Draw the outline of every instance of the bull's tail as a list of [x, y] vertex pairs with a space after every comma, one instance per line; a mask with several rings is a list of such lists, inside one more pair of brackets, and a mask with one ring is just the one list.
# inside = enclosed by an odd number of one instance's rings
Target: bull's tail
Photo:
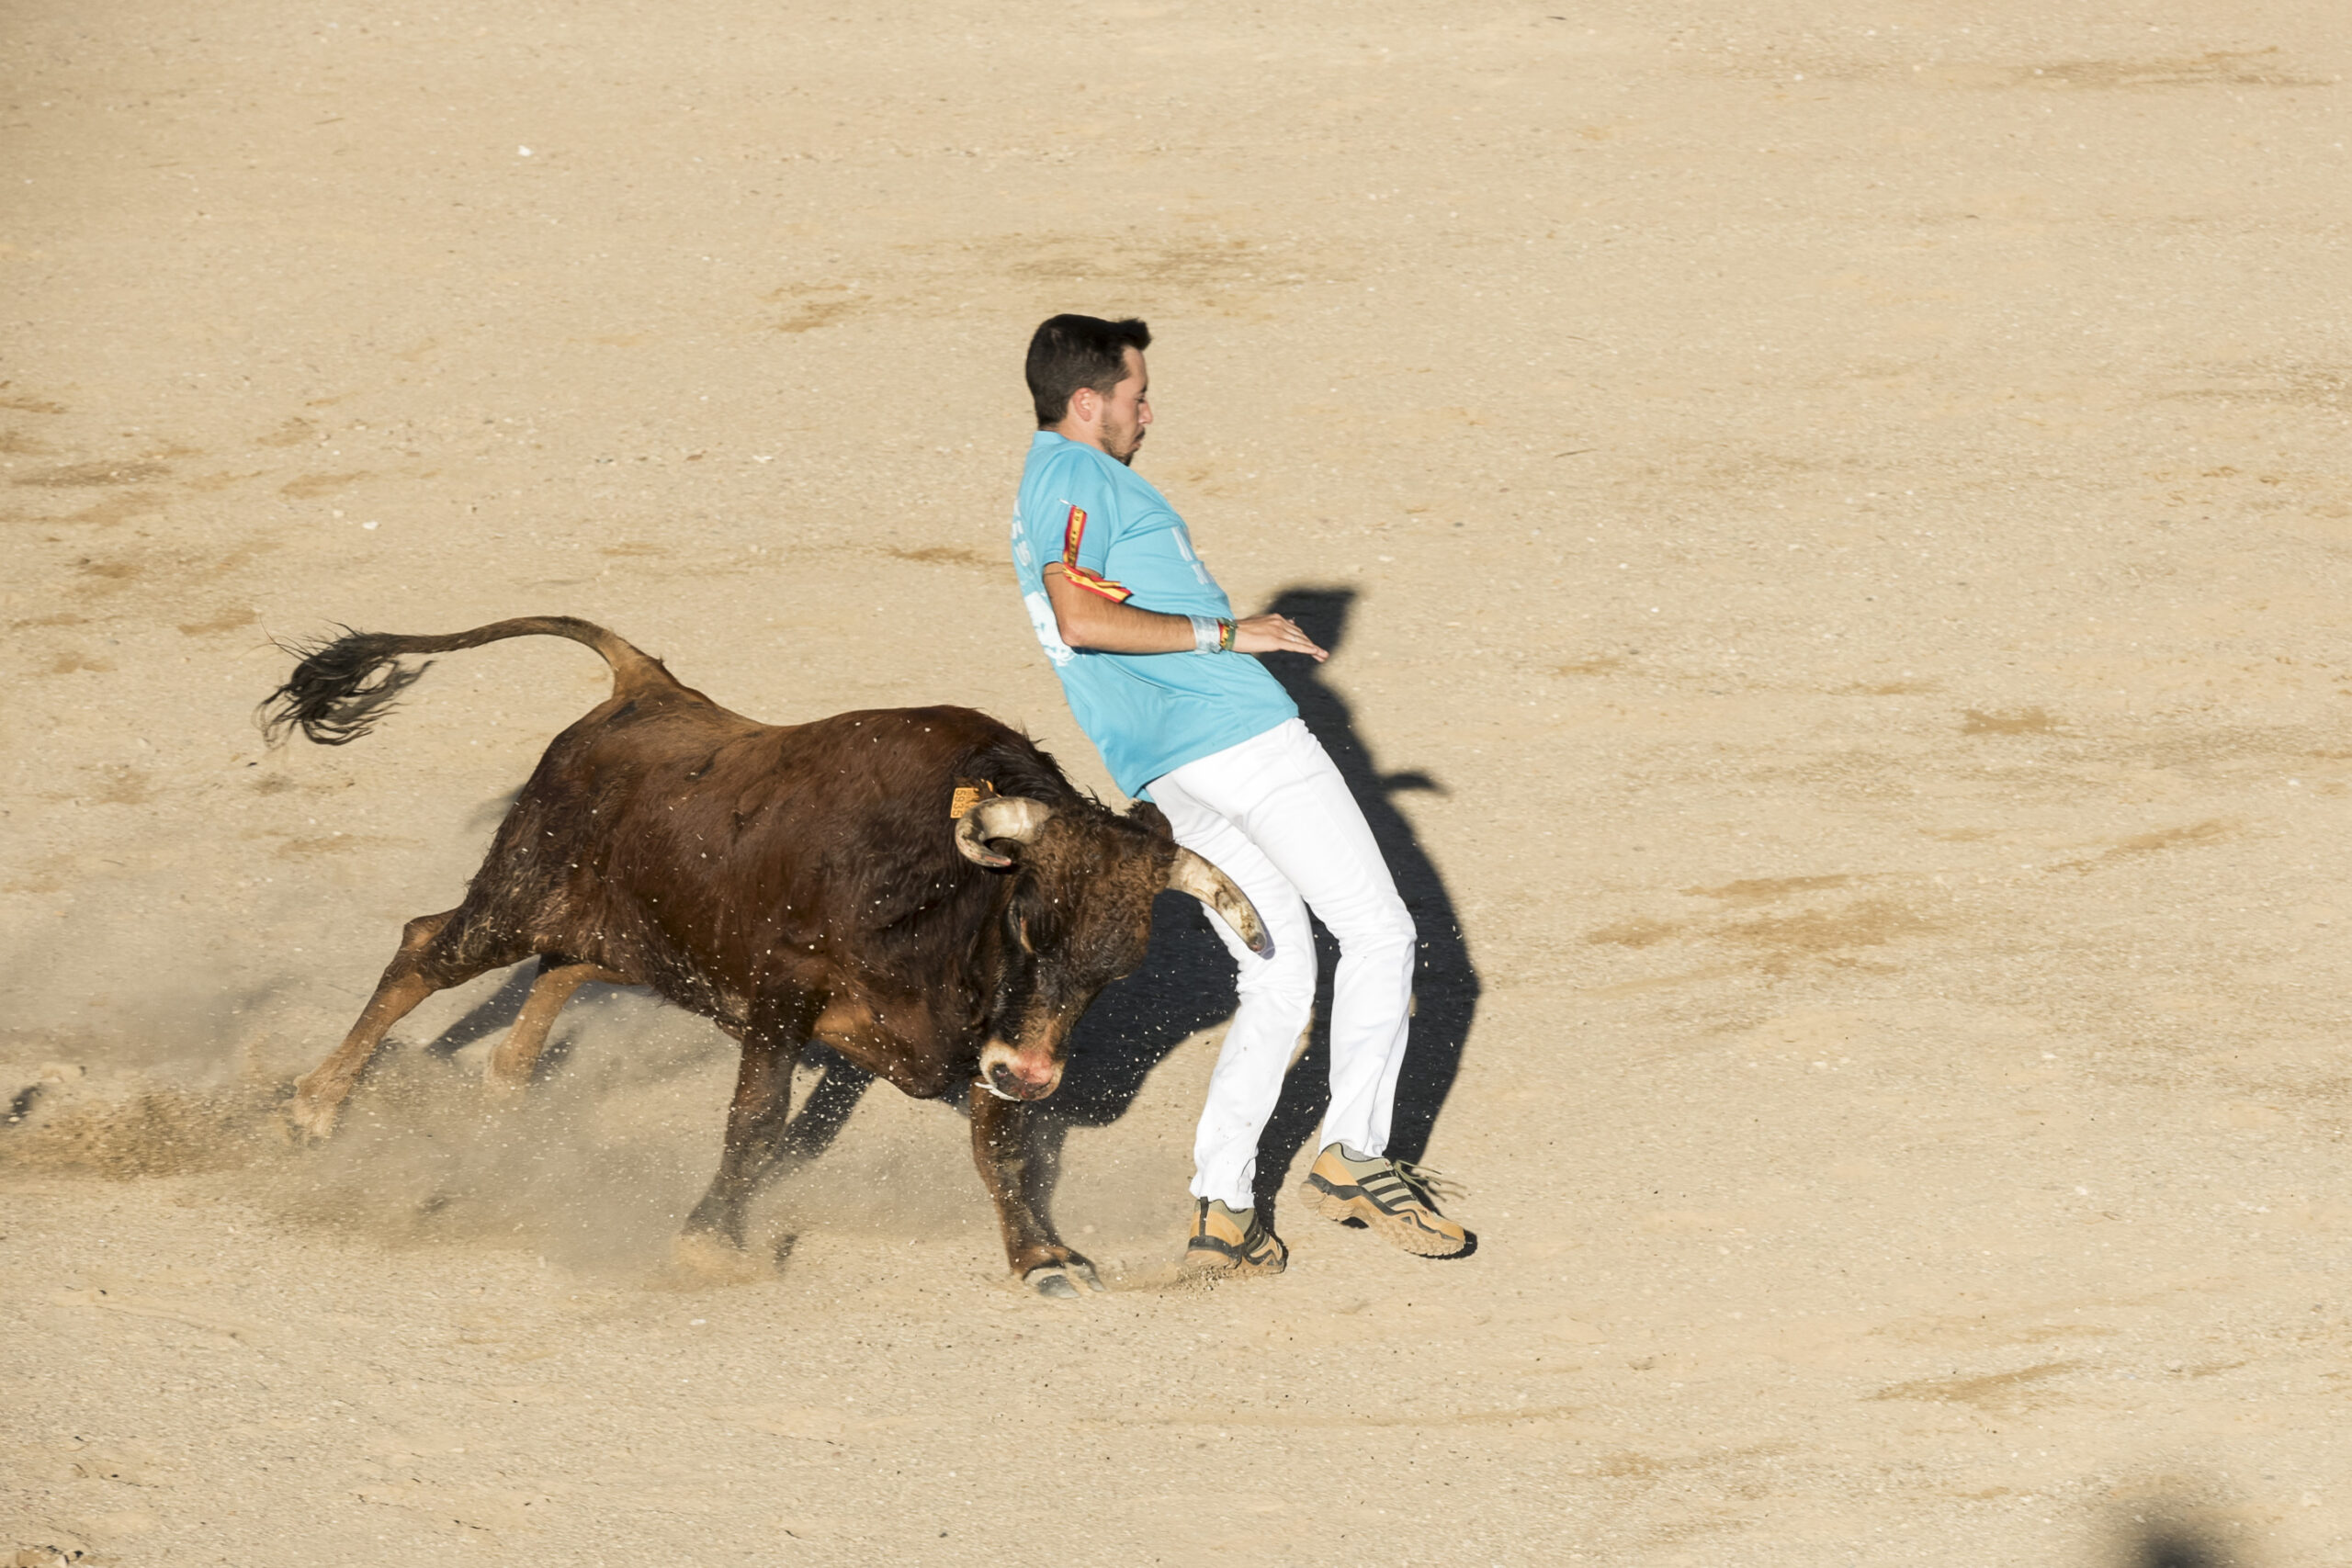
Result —
[[538, 635], [560, 637], [589, 646], [604, 658], [614, 672], [616, 694], [644, 685], [676, 683], [662, 665], [613, 632], [587, 621], [566, 615], [512, 618], [447, 636], [401, 636], [351, 631], [323, 641], [278, 645], [300, 659], [290, 678], [260, 705], [264, 732], [273, 743], [298, 727], [312, 743], [339, 746], [366, 735], [430, 664], [402, 667], [402, 656], [461, 650], [512, 637]]

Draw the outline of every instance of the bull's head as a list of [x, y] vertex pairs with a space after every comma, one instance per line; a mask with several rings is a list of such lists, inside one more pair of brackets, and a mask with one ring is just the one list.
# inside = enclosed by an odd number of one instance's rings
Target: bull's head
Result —
[[1004, 952], [979, 1066], [982, 1081], [1001, 1098], [1033, 1101], [1052, 1094], [1060, 1084], [1069, 1033], [1104, 985], [1131, 972], [1146, 955], [1154, 897], [1166, 889], [1200, 898], [1261, 957], [1272, 953], [1272, 942], [1250, 900], [1229, 878], [1203, 857], [1174, 843], [1158, 809], [1139, 804], [1125, 818], [1093, 806], [1056, 808], [1034, 799], [1001, 795], [981, 800], [956, 822], [956, 843], [965, 858], [985, 868], [1012, 871], [1016, 882], [1002, 908]]

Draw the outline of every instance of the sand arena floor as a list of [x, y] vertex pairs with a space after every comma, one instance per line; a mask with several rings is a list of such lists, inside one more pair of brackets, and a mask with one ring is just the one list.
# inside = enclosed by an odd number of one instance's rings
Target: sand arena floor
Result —
[[[0, 1551], [22, 1564], [798, 1563], [2317, 1564], [2352, 1558], [2345, 1033], [2352, 789], [2345, 28], [2327, 5], [1752, 4], [930, 6], [16, 4], [2, 17], [0, 868]], [[1002, 536], [1027, 426], [1017, 367], [1031, 325], [1065, 308], [1148, 317], [1158, 423], [1142, 456], [1238, 601], [1312, 614], [1339, 653], [1300, 694], [1363, 783], [1431, 941], [1406, 1123], [1429, 1161], [1468, 1184], [1477, 1255], [1435, 1267], [1281, 1207], [1295, 1261], [1280, 1281], [1196, 1294], [1155, 1288], [1183, 1224], [1189, 1133], [1230, 996], [1197, 918], [1168, 903], [1148, 970], [1104, 998], [1068, 1105], [1057, 1213], [1125, 1288], [1070, 1305], [1011, 1292], [956, 1112], [842, 1081], [813, 1090], [839, 1135], [760, 1211], [774, 1276], [719, 1289], [666, 1274], [667, 1239], [714, 1160], [730, 1055], [718, 1033], [626, 992], [584, 996], [536, 1101], [503, 1117], [477, 1104], [478, 1062], [520, 992], [495, 976], [420, 1010], [333, 1147], [301, 1154], [273, 1134], [277, 1094], [341, 1035], [408, 916], [452, 905], [510, 790], [605, 680], [584, 649], [527, 641], [445, 659], [368, 742], [265, 751], [249, 715], [288, 666], [269, 640], [340, 623], [420, 633], [546, 612], [607, 623], [732, 707], [767, 718], [950, 700], [1017, 721], [1106, 793], [1012, 595]], [[1269, 1145], [1270, 1170], [1309, 1135], [1306, 1077]]]

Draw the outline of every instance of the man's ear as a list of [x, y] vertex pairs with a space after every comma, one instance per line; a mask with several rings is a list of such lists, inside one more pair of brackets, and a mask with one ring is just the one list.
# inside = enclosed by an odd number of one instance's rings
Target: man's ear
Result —
[[1129, 819], [1144, 827], [1159, 838], [1173, 841], [1172, 827], [1163, 812], [1156, 805], [1148, 801], [1137, 801], [1131, 805], [1126, 814]]
[[1080, 387], [1072, 391], [1066, 412], [1069, 416], [1083, 423], [1091, 423], [1099, 416], [1101, 396], [1093, 388]]

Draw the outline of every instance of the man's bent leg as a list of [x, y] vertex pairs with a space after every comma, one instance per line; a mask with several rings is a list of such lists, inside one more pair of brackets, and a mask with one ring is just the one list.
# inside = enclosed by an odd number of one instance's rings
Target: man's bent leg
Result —
[[1384, 1154], [1390, 1130], [1394, 1097], [1407, 1045], [1417, 946], [1415, 929], [1360, 807], [1320, 744], [1302, 722], [1292, 720], [1265, 738], [1280, 742], [1280, 754], [1264, 772], [1262, 792], [1247, 811], [1241, 825], [1336, 938], [1342, 952], [1335, 975], [1330, 1029], [1330, 1099], [1317, 1146], [1342, 1142], [1363, 1156]]
[[1167, 816], [1179, 843], [1211, 861], [1248, 896], [1275, 943], [1272, 958], [1259, 959], [1222, 920], [1211, 916], [1211, 924], [1237, 960], [1238, 1005], [1221, 1048], [1196, 1134], [1193, 1195], [1241, 1211], [1252, 1206], [1258, 1140], [1272, 1110], [1299, 1039], [1311, 1017], [1316, 979], [1316, 961], [1310, 924], [1299, 895], [1262, 852], [1230, 818], [1187, 786], [1188, 766], [1152, 783], [1151, 795]]
[[1438, 1212], [1431, 1175], [1385, 1158], [1395, 1091], [1405, 1051], [1417, 949], [1415, 931], [1358, 804], [1318, 742], [1302, 726], [1285, 727], [1289, 757], [1249, 827], [1341, 944], [1331, 1023], [1331, 1097], [1317, 1157], [1300, 1191], [1308, 1210], [1329, 1219], [1361, 1224], [1408, 1252], [1439, 1258], [1462, 1256], [1476, 1245], [1468, 1230]]

